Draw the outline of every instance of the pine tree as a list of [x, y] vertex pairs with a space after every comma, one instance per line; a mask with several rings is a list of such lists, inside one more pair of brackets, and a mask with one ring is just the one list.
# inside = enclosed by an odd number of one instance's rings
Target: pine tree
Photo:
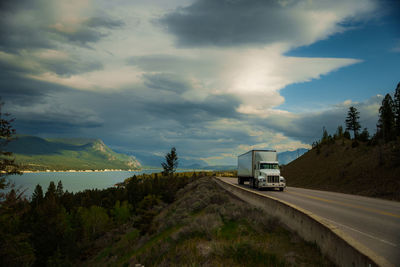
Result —
[[55, 198], [56, 194], [56, 187], [53, 181], [51, 181], [48, 188], [46, 193], [45, 196], [46, 199], [53, 198]]
[[339, 125], [336, 132], [336, 135], [339, 139], [342, 138], [344, 133], [343, 132], [343, 127], [340, 125]]
[[395, 126], [396, 136], [400, 136], [400, 84], [399, 82], [395, 91], [394, 98], [394, 108], [395, 122]]
[[359, 117], [360, 119], [359, 113], [356, 108], [352, 106], [351, 108], [350, 106], [346, 119], [346, 130], [353, 131], [354, 135], [354, 139], [357, 139], [358, 137], [358, 133], [361, 127], [359, 121]]
[[363, 142], [365, 142], [369, 141], [370, 136], [367, 128], [364, 128], [364, 129], [359, 136], [359, 140]]
[[346, 129], [344, 133], [343, 132], [343, 137], [347, 139], [351, 139], [351, 137], [350, 132]]
[[[5, 189], [11, 185], [6, 179], [7, 175], [18, 174], [22, 174], [18, 170], [18, 165], [12, 157], [12, 153], [4, 150], [8, 143], [13, 140], [16, 133], [15, 129], [11, 125], [14, 119], [9, 119], [10, 114], [6, 113], [2, 113], [2, 107], [4, 103], [0, 102], [0, 189]], [[0, 191], [0, 199], [4, 193]]]
[[382, 105], [379, 110], [379, 119], [377, 127], [378, 127], [378, 131], [377, 133], [378, 137], [379, 137], [383, 138], [385, 142], [388, 142], [394, 139], [395, 135], [395, 116], [394, 105], [393, 100], [390, 94], [386, 94], [386, 95], [382, 102]]
[[63, 195], [64, 194], [63, 187], [61, 180], [58, 182], [58, 184], [56, 190], [56, 196], [59, 198], [61, 198]]
[[327, 141], [328, 143], [329, 138], [328, 133], [325, 127], [323, 127], [323, 135], [321, 141], [322, 144], [326, 143]]
[[31, 200], [32, 205], [36, 207], [37, 206], [42, 202], [44, 197], [43, 196], [43, 192], [42, 187], [38, 184], [37, 184], [34, 191], [32, 195], [32, 202]]
[[175, 147], [174, 146], [171, 150], [171, 152], [166, 154], [164, 163], [162, 163], [162, 167], [164, 168], [163, 174], [166, 176], [173, 175], [173, 174], [176, 170], [178, 166], [178, 159]]

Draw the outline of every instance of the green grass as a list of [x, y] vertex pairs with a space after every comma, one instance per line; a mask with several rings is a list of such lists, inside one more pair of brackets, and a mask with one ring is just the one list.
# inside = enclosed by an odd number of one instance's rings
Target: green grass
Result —
[[266, 252], [262, 248], [256, 247], [253, 244], [245, 242], [240, 242], [224, 246], [223, 255], [226, 258], [231, 258], [236, 263], [240, 265], [247, 266], [287, 266], [290, 265], [278, 257], [277, 254]]
[[228, 240], [232, 240], [236, 237], [238, 233], [239, 223], [238, 221], [229, 221], [225, 223], [224, 224], [223, 226], [218, 233], [218, 237]]

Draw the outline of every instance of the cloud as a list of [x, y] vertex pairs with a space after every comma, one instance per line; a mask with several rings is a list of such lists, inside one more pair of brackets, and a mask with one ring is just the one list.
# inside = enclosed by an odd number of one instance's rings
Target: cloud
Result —
[[360, 113], [360, 123], [363, 128], [367, 128], [371, 134], [374, 134], [376, 130], [376, 125], [378, 118], [378, 112], [383, 98], [381, 95], [377, 95], [363, 102], [357, 103], [349, 101], [330, 106], [324, 110], [298, 114], [283, 114], [279, 116], [272, 116], [264, 120], [263, 124], [266, 129], [274, 129], [274, 131], [283, 133], [287, 137], [296, 139], [309, 144], [320, 139], [322, 135], [322, 127], [325, 127], [330, 134], [334, 134], [338, 126], [341, 125], [345, 128], [345, 120], [349, 106], [355, 106]]
[[121, 20], [113, 19], [109, 17], [93, 17], [85, 21], [86, 26], [90, 27], [97, 28], [101, 27], [110, 29], [114, 28], [118, 28], [126, 24]]
[[45, 73], [53, 73], [60, 76], [67, 77], [76, 74], [82, 74], [84, 73], [103, 69], [103, 65], [100, 61], [96, 60], [80, 58], [78, 56], [57, 50], [49, 49], [43, 49], [36, 52], [30, 52], [22, 51], [18, 54], [6, 53], [0, 51], [0, 64], [2, 63], [7, 70], [13, 69], [16, 71], [21, 73], [39, 75]]
[[87, 1], [81, 1], [75, 0], [67, 3], [63, 1], [32, 0], [30, 1], [2, 1], [2, 7], [0, 11], [0, 50], [10, 53], [16, 53], [22, 50], [45, 49], [54, 49], [62, 45], [68, 44], [89, 47], [90, 43], [97, 42], [108, 34], [107, 30], [117, 28], [124, 25], [123, 21], [109, 17], [106, 13], [99, 14], [93, 13], [92, 5]]
[[265, 45], [277, 43], [282, 43], [292, 46], [308, 45], [318, 40], [324, 39], [333, 34], [345, 30], [341, 23], [356, 19], [373, 11], [376, 7], [374, 1], [350, 1], [346, 0], [333, 2], [329, 1], [312, 1], [246, 0], [227, 1], [223, 0], [198, 0], [186, 7], [180, 7], [160, 18], [159, 23], [164, 26], [165, 30], [175, 36], [178, 45], [187, 47], [198, 46], [226, 46], [249, 45]]
[[160, 90], [169, 91], [177, 93], [181, 93], [190, 89], [191, 89], [191, 85], [190, 82], [189, 82], [184, 79], [173, 74], [163, 73], [146, 73], [143, 75], [144, 83], [147, 87]]
[[62, 37], [68, 42], [77, 44], [83, 46], [87, 46], [91, 43], [97, 42], [105, 37], [109, 35], [101, 30], [101, 28], [106, 29], [112, 29], [120, 27], [124, 25], [122, 21], [109, 18], [94, 17], [90, 18], [81, 20], [79, 25], [75, 25], [71, 26], [71, 23], [57, 23], [49, 26], [51, 32], [56, 34]]
[[[163, 155], [173, 146], [177, 147], [179, 155], [188, 159], [201, 158], [212, 164], [235, 164], [237, 154], [253, 147], [283, 150], [307, 146], [318, 138], [324, 124], [330, 132], [343, 122], [348, 105], [356, 105], [361, 109], [362, 125], [372, 125], [377, 113], [376, 102], [367, 103], [342, 102], [319, 111], [296, 114], [280, 109], [285, 100], [279, 91], [291, 84], [312, 82], [342, 68], [364, 62], [354, 58], [291, 57], [284, 55], [291, 47], [309, 44], [346, 29], [348, 22], [373, 9], [373, 1], [340, 1], [334, 5], [328, 1], [319, 1], [310, 6], [307, 1], [214, 1], [198, 0], [189, 2], [182, 0], [171, 1], [99, 2], [77, 0], [73, 2], [38, 0], [1, 3], [7, 6], [0, 11], [0, 22], [7, 27], [0, 28], [0, 94], [6, 103], [5, 110], [15, 115], [18, 132], [46, 136], [60, 136], [102, 138], [108, 145], [133, 154], [137, 152]], [[166, 31], [153, 22], [164, 23]]]

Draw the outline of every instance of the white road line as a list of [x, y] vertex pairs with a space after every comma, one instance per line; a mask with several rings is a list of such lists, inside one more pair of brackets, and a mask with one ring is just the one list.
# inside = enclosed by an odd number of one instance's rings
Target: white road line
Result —
[[385, 243], [394, 247], [395, 247], [399, 246], [395, 244], [390, 242], [376, 237], [371, 235], [358, 230], [353, 228], [339, 223], [332, 220], [328, 219], [324, 217], [320, 217], [330, 222], [338, 225], [349, 229], [358, 233], [362, 234], [371, 238], [379, 241]]

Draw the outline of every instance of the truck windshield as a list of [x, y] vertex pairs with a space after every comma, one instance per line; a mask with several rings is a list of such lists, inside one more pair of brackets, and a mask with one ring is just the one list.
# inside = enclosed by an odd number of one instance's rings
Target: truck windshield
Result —
[[279, 165], [275, 163], [260, 163], [260, 169], [279, 169]]

